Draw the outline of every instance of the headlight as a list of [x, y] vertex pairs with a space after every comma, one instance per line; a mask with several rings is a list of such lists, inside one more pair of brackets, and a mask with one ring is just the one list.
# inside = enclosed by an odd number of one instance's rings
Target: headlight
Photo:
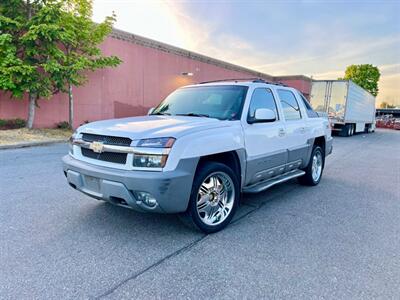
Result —
[[[144, 153], [135, 153], [133, 159], [133, 167], [150, 168], [163, 168], [165, 165], [168, 158], [168, 155], [161, 150], [154, 153], [145, 153], [148, 151], [143, 150]], [[175, 138], [167, 137], [157, 138], [143, 139], [138, 142], [136, 146], [146, 148], [171, 148], [175, 142]]]
[[160, 155], [140, 154], [134, 154], [133, 161], [133, 165], [134, 167], [155, 168], [162, 168], [165, 166], [168, 156], [169, 155]]
[[160, 148], [171, 148], [173, 145], [175, 141], [175, 138], [167, 137], [165, 138], [157, 138], [143, 139], [138, 142], [137, 147], [141, 147]]

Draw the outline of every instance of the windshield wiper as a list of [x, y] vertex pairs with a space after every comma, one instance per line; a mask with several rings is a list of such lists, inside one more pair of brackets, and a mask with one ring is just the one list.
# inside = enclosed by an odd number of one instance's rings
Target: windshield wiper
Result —
[[172, 115], [170, 113], [162, 112], [158, 112], [154, 113], [151, 113], [151, 115]]
[[201, 117], [205, 117], [209, 118], [210, 116], [207, 114], [201, 114], [190, 112], [191, 113], [179, 114], [175, 114], [178, 116], [186, 116]]

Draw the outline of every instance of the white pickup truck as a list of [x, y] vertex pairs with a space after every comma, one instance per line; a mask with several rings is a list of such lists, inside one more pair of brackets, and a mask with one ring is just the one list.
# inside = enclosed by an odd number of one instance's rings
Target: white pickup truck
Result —
[[63, 158], [63, 169], [70, 186], [94, 198], [140, 211], [166, 213], [183, 213], [201, 230], [207, 233], [216, 232], [229, 224], [237, 209], [242, 193], [255, 193], [263, 191], [276, 184], [295, 178], [302, 184], [316, 185], [320, 182], [326, 156], [332, 152], [332, 138], [328, 119], [317, 116], [306, 99], [295, 89], [258, 80], [234, 80], [210, 82], [182, 87], [172, 93], [146, 116], [93, 122], [79, 127], [70, 140], [70, 153]]

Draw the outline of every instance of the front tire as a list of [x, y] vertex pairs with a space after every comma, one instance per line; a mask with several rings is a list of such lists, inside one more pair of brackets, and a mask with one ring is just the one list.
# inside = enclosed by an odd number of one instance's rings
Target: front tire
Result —
[[304, 170], [306, 173], [302, 176], [298, 178], [299, 183], [303, 185], [312, 186], [318, 185], [321, 179], [324, 167], [325, 161], [325, 155], [323, 150], [320, 146], [314, 145], [310, 160], [307, 166]]
[[238, 178], [228, 166], [217, 162], [208, 162], [199, 167], [196, 173], [192, 188], [187, 214], [196, 227], [205, 233], [213, 233], [221, 230], [229, 224], [233, 217], [237, 209], [240, 197], [240, 186]]

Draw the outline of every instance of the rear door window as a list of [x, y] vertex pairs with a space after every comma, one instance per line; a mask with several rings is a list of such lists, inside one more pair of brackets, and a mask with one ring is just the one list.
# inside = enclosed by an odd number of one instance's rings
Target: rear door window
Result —
[[299, 105], [296, 99], [294, 94], [290, 91], [288, 90], [278, 89], [278, 93], [279, 97], [280, 98], [284, 116], [286, 120], [297, 120], [302, 118]]
[[303, 102], [306, 109], [307, 114], [309, 118], [314, 118], [318, 117], [318, 115], [313, 109], [307, 99], [300, 93], [299, 94]]

